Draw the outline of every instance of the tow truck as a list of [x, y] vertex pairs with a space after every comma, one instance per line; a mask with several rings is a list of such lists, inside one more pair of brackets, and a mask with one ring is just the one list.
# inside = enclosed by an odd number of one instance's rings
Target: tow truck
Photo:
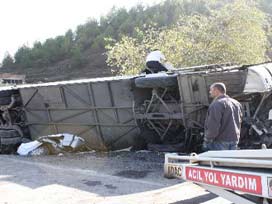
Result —
[[258, 150], [238, 150], [216, 151], [210, 151], [199, 154], [192, 153], [192, 154], [188, 156], [175, 154], [176, 153], [169, 153], [165, 154], [164, 173], [166, 178], [176, 178], [195, 183], [208, 191], [228, 200], [236, 204], [272, 204], [272, 149], [260, 149]]

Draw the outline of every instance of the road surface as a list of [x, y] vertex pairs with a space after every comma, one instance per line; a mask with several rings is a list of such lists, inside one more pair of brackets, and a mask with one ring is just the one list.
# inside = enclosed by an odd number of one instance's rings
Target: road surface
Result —
[[214, 195], [191, 183], [184, 182], [174, 179], [167, 179], [163, 177], [163, 161], [164, 157], [162, 153], [140, 152], [125, 152], [99, 153], [91, 152], [87, 153], [60, 155], [62, 156], [50, 156], [22, 157], [14, 155], [0, 155], [0, 204], [28, 204], [32, 203], [85, 204], [163, 204], [196, 204], [200, 203], [209, 204], [229, 204], [230, 202]]

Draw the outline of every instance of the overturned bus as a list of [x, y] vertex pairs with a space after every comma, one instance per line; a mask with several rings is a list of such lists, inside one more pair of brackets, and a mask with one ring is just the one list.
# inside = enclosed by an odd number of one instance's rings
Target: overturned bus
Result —
[[238, 100], [243, 106], [244, 115], [240, 143], [240, 148], [259, 148], [263, 143], [268, 147], [272, 147], [272, 63], [262, 63], [264, 64], [238, 66], [228, 64], [200, 66], [178, 69], [169, 73], [162, 73], [145, 75], [101, 78], [22, 85], [0, 88], [0, 152], [7, 153], [17, 148], [26, 138], [33, 140], [41, 136], [62, 133], [69, 133], [79, 136], [84, 139], [89, 149], [104, 151], [118, 150], [132, 146], [146, 147], [146, 144], [158, 144], [163, 146], [176, 145], [176, 151], [188, 152], [199, 151], [203, 140], [203, 127], [207, 109], [211, 101], [209, 97], [209, 86], [215, 82], [222, 82], [226, 84], [228, 95]]

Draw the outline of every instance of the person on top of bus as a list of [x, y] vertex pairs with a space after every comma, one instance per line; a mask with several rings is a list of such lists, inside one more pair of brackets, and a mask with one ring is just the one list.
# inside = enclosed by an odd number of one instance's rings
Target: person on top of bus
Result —
[[163, 71], [168, 71], [168, 70], [163, 64], [164, 61], [166, 61], [166, 59], [162, 52], [157, 49], [155, 49], [147, 55], [146, 60], [146, 67], [147, 67], [143, 72], [147, 73], [145, 74], [157, 73]]

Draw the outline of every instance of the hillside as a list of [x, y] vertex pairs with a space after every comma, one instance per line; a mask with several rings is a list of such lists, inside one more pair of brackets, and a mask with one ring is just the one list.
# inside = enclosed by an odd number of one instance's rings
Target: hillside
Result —
[[24, 45], [18, 49], [14, 56], [7, 55], [3, 60], [0, 72], [10, 72], [20, 74], [27, 74], [27, 81], [29, 82], [62, 80], [78, 78], [95, 77], [102, 77], [112, 75], [111, 68], [106, 65], [105, 45], [106, 46], [105, 38], [112, 38], [118, 40], [123, 35], [128, 35], [133, 36], [135, 27], [142, 29], [144, 25], [150, 25], [155, 23], [157, 27], [167, 26], [177, 21], [183, 5], [179, 5], [176, 0], [169, 0], [161, 4], [146, 8], [140, 5], [136, 6], [129, 10], [122, 8], [113, 8], [106, 16], [102, 16], [99, 20], [94, 19], [90, 20], [85, 24], [79, 25], [75, 31], [68, 30], [65, 34], [55, 38], [47, 39], [44, 43], [38, 42], [34, 43], [33, 47], [28, 47]]
[[[92, 77], [103, 77], [112, 75], [111, 70], [118, 68], [108, 67], [106, 63], [106, 53], [107, 37], [119, 41], [123, 35], [134, 37], [136, 35], [135, 28], [143, 30], [150, 26], [158, 28], [168, 27], [176, 23], [182, 16], [186, 16], [197, 13], [209, 15], [210, 7], [219, 7], [227, 2], [231, 2], [234, 0], [223, 0], [219, 3], [212, 0], [208, 1], [204, 0], [167, 0], [159, 4], [149, 7], [145, 7], [138, 5], [129, 10], [122, 8], [113, 8], [106, 16], [102, 16], [99, 20], [93, 18], [83, 25], [79, 25], [75, 31], [69, 30], [63, 35], [48, 39], [44, 42], [35, 42], [33, 46], [29, 47], [24, 45], [18, 49], [14, 56], [8, 55], [3, 59], [0, 70], [0, 73], [9, 72], [19, 74], [26, 74], [28, 82], [51, 81]], [[269, 0], [256, 0], [259, 6], [266, 14], [272, 14], [272, 5]]]
[[26, 74], [28, 83], [56, 81], [65, 80], [84, 78], [90, 78], [101, 77], [112, 76], [111, 70], [105, 62], [106, 56], [101, 54], [101, 52], [94, 53], [87, 50], [82, 53], [82, 56], [86, 59], [86, 63], [82, 66], [75, 67], [71, 64], [73, 63], [72, 59], [65, 59], [55, 63], [51, 65], [38, 67], [30, 67], [22, 69], [22, 68], [18, 66], [10, 68], [1, 68], [0, 73], [4, 73], [8, 72], [19, 74]]

